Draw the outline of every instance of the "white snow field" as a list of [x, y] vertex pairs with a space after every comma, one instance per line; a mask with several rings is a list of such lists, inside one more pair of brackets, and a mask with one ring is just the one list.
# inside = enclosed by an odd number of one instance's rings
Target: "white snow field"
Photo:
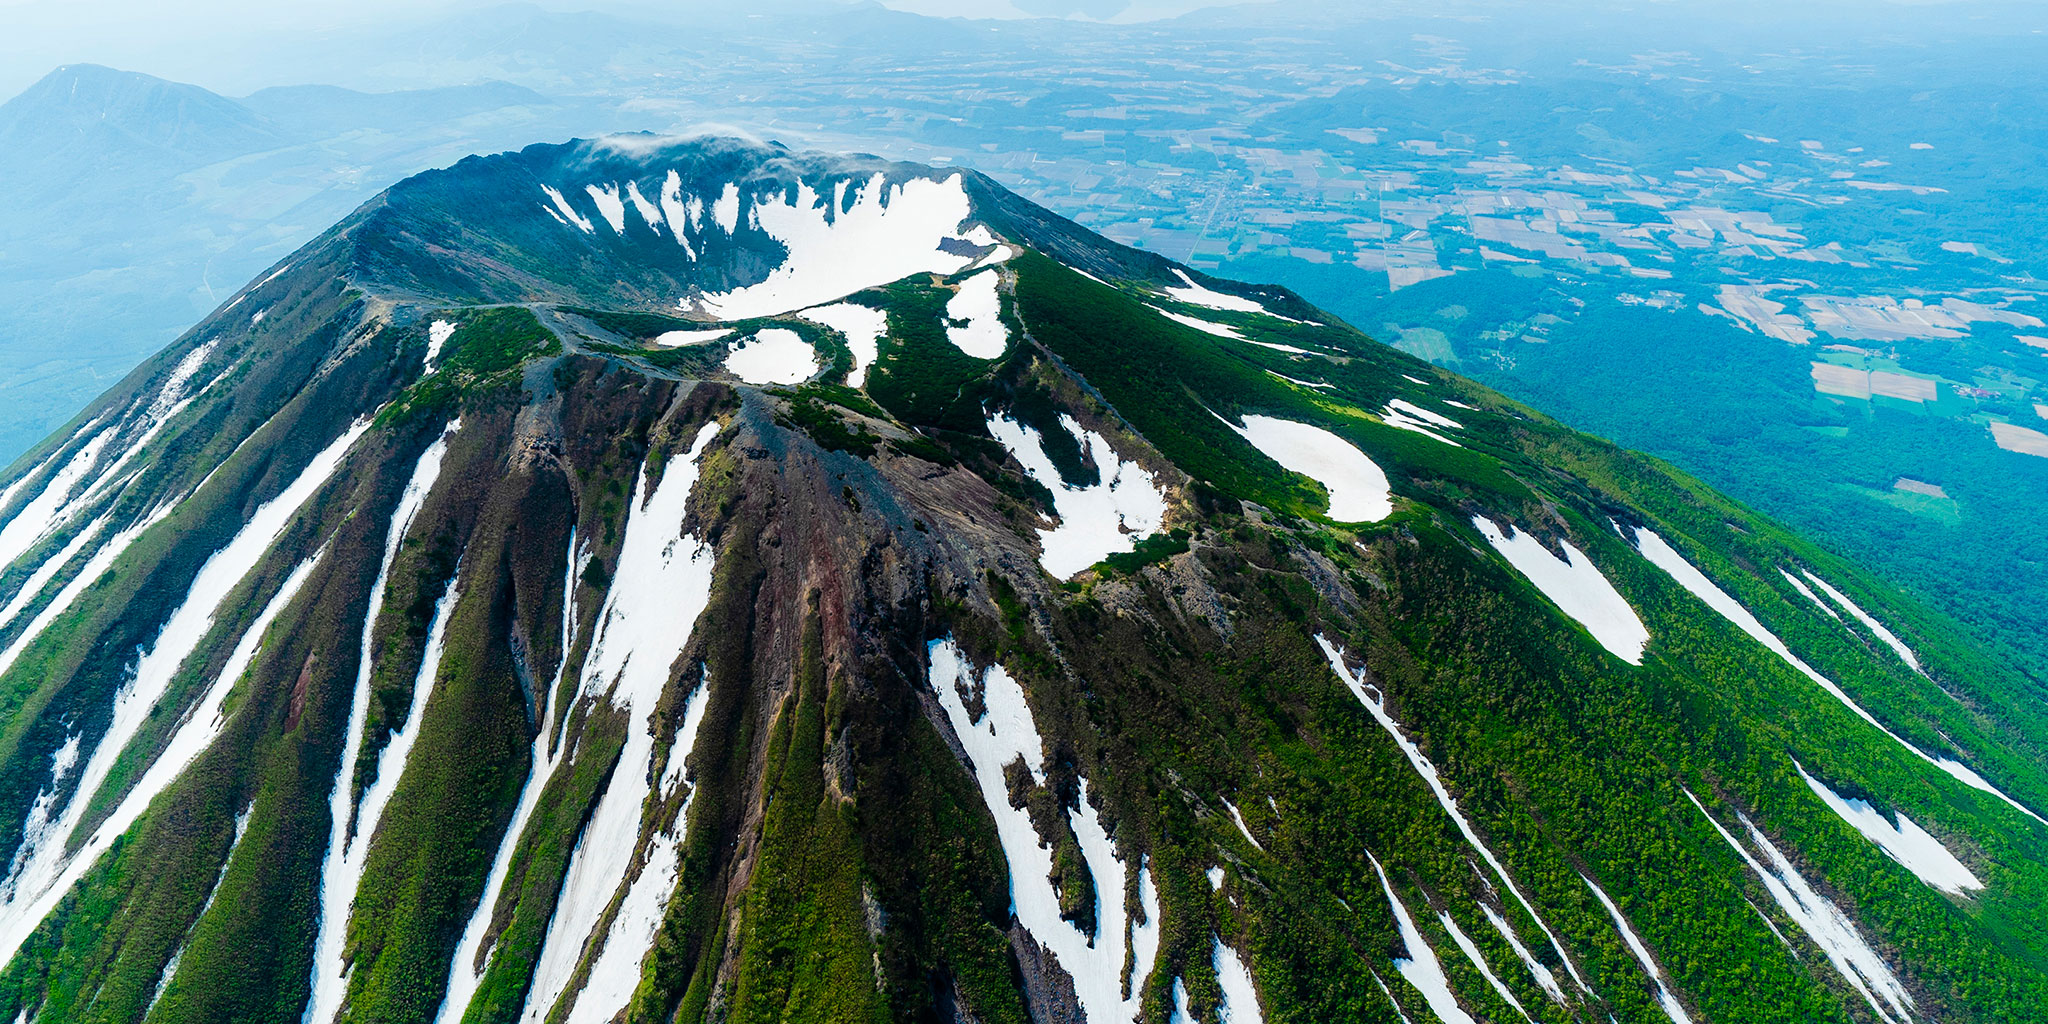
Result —
[[[1694, 793], [1684, 791], [1693, 804], [1764, 885], [1782, 911], [1818, 945], [1838, 975], [1867, 1001], [1875, 1015], [1887, 1024], [1896, 1020], [1908, 1024], [1913, 1001], [1904, 986], [1839, 907], [1816, 891], [1780, 851], [1745, 814], [1736, 813], [1755, 847], [1770, 860], [1768, 867], [1706, 810]], [[1767, 916], [1763, 920], [1777, 932]]]
[[[799, 183], [793, 201], [782, 191], [752, 198], [747, 220], [786, 248], [786, 258], [761, 282], [725, 292], [704, 294], [694, 301], [702, 310], [727, 321], [781, 313], [838, 299], [861, 290], [925, 272], [951, 275], [967, 268], [975, 259], [941, 250], [943, 239], [957, 237], [972, 208], [960, 174], [941, 181], [915, 177], [892, 186], [878, 173], [857, 187], [845, 179], [834, 184], [830, 197], [821, 196], [809, 183]], [[728, 235], [737, 229], [739, 193], [730, 186], [714, 207], [715, 218]]]
[[1123, 460], [1102, 434], [1084, 429], [1070, 416], [1061, 416], [1062, 427], [1077, 439], [1099, 470], [1098, 483], [1080, 488], [1065, 483], [1044, 450], [1038, 431], [1000, 414], [988, 420], [989, 432], [1012, 453], [1030, 476], [1051, 490], [1059, 522], [1053, 529], [1040, 528], [1041, 563], [1051, 575], [1064, 580], [1115, 553], [1132, 551], [1137, 540], [1160, 530], [1166, 510], [1165, 496], [1148, 471], [1135, 462]]
[[976, 359], [995, 359], [1001, 357], [1008, 345], [1008, 329], [1000, 318], [999, 271], [989, 270], [971, 276], [961, 282], [958, 292], [947, 302], [946, 315], [949, 320], [965, 322], [965, 326], [947, 325], [947, 336], [950, 342], [964, 354]]
[[499, 842], [498, 849], [481, 895], [451, 959], [447, 987], [435, 1019], [436, 1024], [460, 1020], [480, 984], [489, 962], [482, 947], [518, 844], [537, 805], [539, 795], [567, 748], [552, 742], [556, 709], [549, 703], [559, 691], [577, 635], [576, 581], [592, 556], [579, 552], [575, 529], [572, 524], [565, 559], [560, 635], [561, 660], [545, 691], [535, 694], [532, 713], [538, 726], [529, 751], [529, 768], [512, 816]]
[[[1463, 836], [1541, 930], [1573, 979], [1584, 992], [1591, 990], [1544, 919], [1510, 876], [1501, 862], [1480, 838], [1447, 789], [1434, 765], [1406, 735], [1385, 708], [1384, 697], [1373, 684], [1366, 681], [1364, 670], [1354, 673], [1345, 666], [1343, 651], [1318, 633], [1315, 638], [1338, 677], [1366, 708], [1373, 718], [1391, 737]], [[1553, 975], [1526, 955], [1523, 961], [1540, 985], [1557, 996], [1562, 996]], [[1513, 931], [1497, 920], [1495, 924], [1519, 951], [1522, 946], [1512, 938]]]
[[[107, 729], [85, 760], [74, 795], [32, 849], [30, 836], [16, 852], [4, 888], [5, 903], [0, 905], [0, 965], [10, 960], [21, 944], [70, 888], [171, 782], [183, 764], [166, 764], [164, 771], [149, 770], [123, 798], [115, 810], [73, 853], [66, 853], [87, 810], [120, 755], [155, 710], [177, 672], [207, 634], [228, 595], [256, 565], [304, 505], [334, 474], [350, 447], [371, 425], [360, 419], [316, 456], [281, 493], [259, 506], [239, 532], [200, 567], [181, 605], [171, 613], [149, 650], [139, 656], [129, 678], [117, 689]], [[212, 728], [211, 714], [196, 717], [205, 728]]]
[[1380, 879], [1408, 957], [1393, 960], [1397, 970], [1424, 998], [1431, 1011], [1444, 1024], [1478, 1024], [1458, 1003], [1436, 954], [1419, 931], [1407, 909], [1394, 891], [1385, 870], [1376, 857], [1367, 853]]
[[1376, 522], [1392, 513], [1391, 485], [1384, 471], [1358, 448], [1328, 430], [1299, 422], [1258, 415], [1245, 415], [1243, 426], [1231, 427], [1264, 454], [1291, 471], [1307, 476], [1323, 485], [1329, 496], [1328, 518], [1340, 522]]
[[1859, 717], [1910, 752], [1968, 786], [1992, 795], [2045, 825], [2048, 821], [2001, 791], [1969, 767], [1951, 759], [1934, 757], [1890, 730], [1831, 680], [1797, 657], [1736, 599], [1724, 592], [1652, 530], [1637, 527], [1637, 547], [1644, 557], [1673, 577], [1675, 581], [1808, 678]]
[[329, 791], [330, 833], [322, 859], [311, 988], [316, 998], [309, 1002], [305, 1017], [309, 1024], [326, 1024], [332, 1017], [342, 991], [335, 989], [329, 997], [325, 1017], [315, 1016], [323, 986], [331, 986], [331, 976], [340, 974], [340, 953], [345, 940], [346, 917], [355, 893], [355, 880], [360, 874], [362, 850], [349, 842], [355, 802], [352, 789], [371, 696], [374, 627], [381, 613], [390, 571], [398, 549], [438, 479], [451, 435], [460, 428], [458, 420], [449, 423], [441, 435], [422, 452], [393, 512], [379, 569], [370, 592], [359, 643], [359, 668], [352, 696], [341, 761]]
[[1626, 945], [1655, 985], [1660, 1008], [1676, 1024], [1692, 1024], [1691, 1018], [1670, 991], [1662, 971], [1656, 964], [1649, 950], [1620, 910], [1602, 888], [1583, 874], [1582, 879], [1605, 909], [1617, 927]]
[[[722, 428], [715, 422], [702, 426], [685, 456], [668, 460], [660, 482], [650, 485], [644, 464], [636, 484], [614, 576], [597, 619], [575, 699], [608, 706], [628, 719], [627, 735], [615, 768], [593, 814], [578, 837], [539, 955], [522, 1020], [538, 1023], [560, 1002], [592, 936], [635, 862], [657, 746], [648, 721], [711, 596], [715, 551], [704, 538], [682, 532], [682, 524], [701, 471], [699, 460]], [[675, 739], [685, 751], [695, 742], [693, 735]], [[665, 904], [666, 890], [648, 896]], [[636, 975], [640, 957], [630, 959]]]
[[756, 385], [787, 385], [801, 383], [819, 371], [814, 348], [794, 331], [784, 328], [766, 328], [732, 348], [724, 362], [725, 368], [746, 383]]
[[[1074, 924], [1061, 918], [1058, 896], [1051, 886], [1052, 851], [1042, 844], [1025, 810], [1011, 806], [1003, 768], [1021, 757], [1036, 781], [1043, 782], [1044, 747], [1022, 689], [999, 664], [977, 674], [950, 637], [928, 643], [928, 678], [966, 754], [986, 805], [994, 819], [1009, 871], [1012, 907], [1017, 920], [1073, 979], [1076, 996], [1088, 1024], [1126, 1024], [1137, 1015], [1145, 982], [1154, 966], [1160, 937], [1160, 906], [1147, 864], [1140, 862], [1137, 875], [1142, 923], [1125, 904], [1126, 866], [1087, 800], [1087, 781], [1082, 779], [1079, 809], [1067, 812], [1096, 892], [1097, 932], [1093, 941]], [[983, 712], [978, 721], [967, 708], [960, 688], [978, 686], [983, 691]], [[1236, 1005], [1246, 1021], [1258, 1020], [1254, 993]], [[1133, 965], [1127, 980], [1125, 968], [1127, 948]], [[1123, 998], [1126, 979], [1132, 996]]]
[[1894, 821], [1889, 821], [1868, 801], [1842, 796], [1795, 764], [1808, 787], [1837, 815], [1930, 887], [1952, 895], [1964, 895], [1967, 891], [1984, 889], [1984, 883], [1932, 835], [1901, 812], [1894, 812]]
[[1917, 657], [1898, 636], [1845, 595], [1809, 570], [1802, 569], [1802, 574], [1860, 622], [1896, 653], [1914, 672], [1926, 675]]
[[1568, 616], [1582, 624], [1603, 647], [1628, 664], [1639, 665], [1650, 634], [1634, 609], [1583, 552], [1567, 541], [1561, 542], [1567, 557], [1561, 560], [1532, 535], [1522, 532], [1508, 534], [1484, 516], [1474, 516], [1473, 525], [1504, 558]]
[[703, 329], [699, 330], [673, 330], [664, 332], [654, 337], [652, 341], [657, 347], [670, 348], [687, 347], [705, 344], [727, 337], [733, 333], [733, 329]]
[[864, 385], [866, 373], [878, 356], [879, 341], [887, 331], [887, 317], [884, 311], [849, 302], [844, 302], [802, 310], [799, 316], [837, 331], [844, 336], [855, 360], [847, 378], [847, 386], [858, 388]]
[[1212, 934], [1212, 965], [1217, 977], [1221, 998], [1215, 1012], [1218, 1024], [1263, 1024], [1263, 1017], [1252, 976], [1237, 952]]

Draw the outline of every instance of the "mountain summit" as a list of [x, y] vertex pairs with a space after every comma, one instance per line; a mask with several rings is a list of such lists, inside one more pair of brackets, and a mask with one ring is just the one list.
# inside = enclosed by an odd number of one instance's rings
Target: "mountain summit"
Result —
[[719, 140], [627, 136], [472, 159], [399, 183], [258, 280], [0, 477], [0, 1016], [39, 1021], [1148, 1021], [1984, 1021], [2030, 1019], [2048, 1002], [2048, 717], [2041, 687], [1861, 572], [1656, 461], [1611, 447], [1366, 337], [1282, 289], [1230, 283], [1091, 235], [975, 173]]

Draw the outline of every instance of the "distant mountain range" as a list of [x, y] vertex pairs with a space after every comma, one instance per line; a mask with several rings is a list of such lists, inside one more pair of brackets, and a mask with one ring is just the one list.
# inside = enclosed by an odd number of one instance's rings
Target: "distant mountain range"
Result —
[[395, 184], [248, 283], [0, 476], [0, 965], [0, 1019], [59, 1021], [1063, 1021], [1995, 1022], [2034, 1018], [2048, 995], [2048, 703], [2038, 682], [1858, 567], [1657, 460], [1623, 450], [1362, 334], [1283, 287], [1238, 284], [1105, 239], [971, 172], [717, 138], [626, 135], [469, 159]]

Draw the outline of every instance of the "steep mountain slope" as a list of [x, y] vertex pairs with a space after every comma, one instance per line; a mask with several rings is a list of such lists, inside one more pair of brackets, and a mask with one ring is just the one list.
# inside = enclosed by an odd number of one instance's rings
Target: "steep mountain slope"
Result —
[[722, 141], [623, 138], [478, 158], [398, 184], [251, 286], [0, 479], [0, 844], [13, 852], [0, 893], [0, 1014], [43, 1021], [1172, 1020], [1984, 1021], [2026, 1019], [2048, 1003], [2048, 721], [2041, 689], [1841, 562], [1659, 463], [1618, 450], [1364, 337], [1282, 290], [1229, 284], [1099, 239], [970, 174]]

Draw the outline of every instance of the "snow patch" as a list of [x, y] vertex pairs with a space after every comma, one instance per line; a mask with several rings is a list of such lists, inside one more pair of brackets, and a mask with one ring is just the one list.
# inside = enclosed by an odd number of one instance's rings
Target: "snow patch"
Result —
[[[706, 294], [697, 299], [698, 306], [722, 319], [733, 320], [778, 313], [827, 301], [924, 271], [950, 275], [966, 268], [974, 259], [946, 252], [940, 246], [972, 212], [960, 174], [941, 182], [917, 177], [892, 186], [878, 173], [846, 197], [851, 182], [837, 182], [828, 200], [806, 183], [798, 183], [793, 202], [780, 191], [753, 200], [748, 221], [786, 248], [787, 256], [762, 282], [726, 292]], [[721, 226], [737, 214], [737, 192], [729, 188], [714, 209]]]
[[1061, 426], [1078, 440], [1100, 472], [1098, 484], [1077, 487], [1064, 482], [1044, 450], [1039, 432], [1002, 414], [987, 421], [991, 434], [1010, 451], [1029, 475], [1052, 492], [1059, 525], [1037, 530], [1042, 546], [1041, 563], [1051, 575], [1064, 580], [1113, 554], [1133, 550], [1137, 539], [1160, 530], [1166, 510], [1165, 496], [1149, 472], [1136, 462], [1123, 460], [1103, 435], [1082, 428], [1071, 416], [1061, 415]]
[[1264, 853], [1265, 848], [1251, 833], [1238, 807], [1227, 799], [1221, 799], [1237, 828], [1252, 846]]
[[1243, 427], [1231, 426], [1252, 445], [1285, 468], [1317, 480], [1329, 494], [1328, 518], [1341, 522], [1376, 522], [1392, 513], [1390, 482], [1382, 469], [1356, 447], [1327, 430], [1304, 423], [1258, 415], [1243, 416]]
[[1165, 293], [1177, 301], [1218, 310], [1257, 313], [1285, 320], [1293, 319], [1274, 314], [1261, 304], [1248, 298], [1216, 291], [1196, 283], [1184, 270], [1176, 268], [1172, 271], [1184, 284], [1180, 287], [1169, 286], [1164, 289]]
[[456, 326], [448, 321], [436, 320], [429, 324], [429, 342], [423, 363], [422, 375], [434, 372], [440, 354], [445, 344], [455, 332]]
[[[1170, 311], [1156, 306], [1147, 306], [1170, 320], [1214, 336], [1240, 341], [1248, 341], [1236, 328], [1229, 326]], [[1289, 348], [1290, 351], [1301, 352], [1302, 350]]]
[[1415, 405], [1397, 397], [1388, 403], [1388, 409], [1423, 421], [1436, 426], [1451, 429], [1463, 429], [1462, 424], [1445, 416]]
[[1804, 582], [1780, 567], [1781, 576], [1798, 592], [1831, 618], [1839, 622], [1842, 621], [1840, 613], [1817, 594]]
[[1480, 907], [1491, 926], [1508, 945], [1540, 988], [1555, 1002], [1561, 1005], [1565, 1004], [1565, 995], [1553, 972], [1539, 962], [1518, 937], [1504, 916], [1487, 904], [1481, 902]]
[[[1073, 979], [1076, 996], [1088, 1024], [1117, 1024], [1131, 1020], [1139, 1009], [1143, 988], [1156, 959], [1161, 916], [1156, 889], [1144, 861], [1137, 866], [1142, 924], [1131, 919], [1125, 906], [1125, 867], [1087, 798], [1087, 782], [1081, 779], [1079, 809], [1066, 811], [1096, 891], [1097, 934], [1092, 938], [1061, 917], [1059, 899], [1050, 882], [1052, 850], [1042, 845], [1026, 811], [1010, 806], [1004, 768], [1021, 758], [1036, 781], [1043, 782], [1044, 747], [1022, 689], [999, 664], [977, 674], [950, 637], [928, 643], [928, 678], [969, 761], [986, 806], [993, 817], [1009, 870], [1013, 915]], [[978, 719], [968, 710], [961, 690], [980, 684], [984, 707]], [[1236, 1005], [1257, 1013], [1254, 994]], [[1130, 949], [1133, 968], [1126, 977], [1126, 949]], [[1126, 980], [1131, 997], [1124, 998]]]
[[815, 349], [795, 331], [784, 328], [767, 328], [731, 349], [724, 362], [725, 369], [750, 385], [789, 385], [801, 383], [818, 372]]
[[[1879, 1020], [1909, 1022], [1913, 1000], [1899, 980], [1839, 907], [1816, 891], [1780, 851], [1745, 814], [1736, 812], [1756, 848], [1771, 860], [1768, 867], [1713, 817], [1688, 789], [1685, 795], [1765, 886], [1779, 907], [1819, 946], [1835, 971], [1847, 984], [1866, 999]], [[1765, 923], [1777, 934], [1777, 929], [1766, 916]]]
[[1952, 895], [1963, 895], [1969, 890], [1982, 890], [1985, 884], [1934, 837], [1902, 813], [1894, 812], [1894, 821], [1887, 821], [1869, 801], [1845, 798], [1795, 764], [1806, 785], [1837, 815], [1930, 887]]
[[727, 337], [733, 333], [733, 329], [704, 329], [700, 330], [673, 330], [664, 332], [654, 337], [652, 341], [656, 346], [666, 348], [688, 347], [705, 344]]
[[659, 198], [660, 207], [673, 237], [683, 248], [687, 257], [693, 260], [698, 257], [690, 241], [690, 235], [698, 230], [701, 225], [704, 211], [702, 200], [695, 195], [684, 198], [680, 174], [672, 168], [667, 174]]
[[626, 194], [632, 205], [643, 221], [654, 233], [659, 234], [664, 222], [665, 214], [659, 206], [641, 193], [636, 182], [628, 182]]
[[947, 325], [947, 339], [964, 354], [977, 359], [998, 359], [1008, 347], [1008, 329], [1000, 317], [1000, 300], [997, 288], [1001, 275], [994, 271], [986, 271], [968, 278], [960, 284], [958, 292], [947, 302], [946, 315], [949, 321], [965, 321], [963, 326]]
[[867, 371], [878, 356], [879, 341], [888, 329], [886, 312], [854, 303], [838, 303], [800, 311], [799, 316], [837, 331], [844, 336], [855, 360], [847, 378], [847, 385], [856, 388], [863, 387]]
[[100, 516], [75, 536], [58, 552], [43, 562], [22, 585], [14, 597], [4, 608], [0, 608], [0, 629], [10, 625], [41, 592], [62, 568], [70, 563], [82, 549], [100, 534], [111, 516], [111, 512]]
[[1455, 447], [1464, 447], [1460, 443], [1437, 432], [1431, 427], [1442, 424], [1457, 426], [1455, 422], [1422, 409], [1397, 398], [1381, 411], [1380, 416], [1385, 424], [1394, 428], [1409, 431]]
[[729, 236], [737, 230], [739, 213], [740, 193], [736, 183], [726, 183], [723, 188], [719, 197], [713, 202], [711, 211], [714, 222]]
[[1639, 665], [1650, 635], [1638, 615], [1587, 556], [1568, 542], [1562, 542], [1567, 558], [1561, 559], [1528, 533], [1507, 533], [1483, 516], [1475, 516], [1472, 522], [1489, 544], [1565, 613], [1581, 624], [1611, 653], [1632, 665]]
[[541, 189], [553, 205], [553, 211], [558, 219], [573, 225], [588, 235], [594, 233], [594, 226], [590, 220], [575, 211], [561, 192], [549, 185], [540, 185]]
[[585, 189], [605, 221], [616, 234], [623, 235], [625, 223], [624, 201], [616, 184], [607, 183], [602, 185], [587, 185]]
[[1218, 1024], [1262, 1024], [1263, 1018], [1252, 976], [1236, 951], [1212, 934], [1212, 965], [1216, 975], [1221, 996], [1215, 1010]]

